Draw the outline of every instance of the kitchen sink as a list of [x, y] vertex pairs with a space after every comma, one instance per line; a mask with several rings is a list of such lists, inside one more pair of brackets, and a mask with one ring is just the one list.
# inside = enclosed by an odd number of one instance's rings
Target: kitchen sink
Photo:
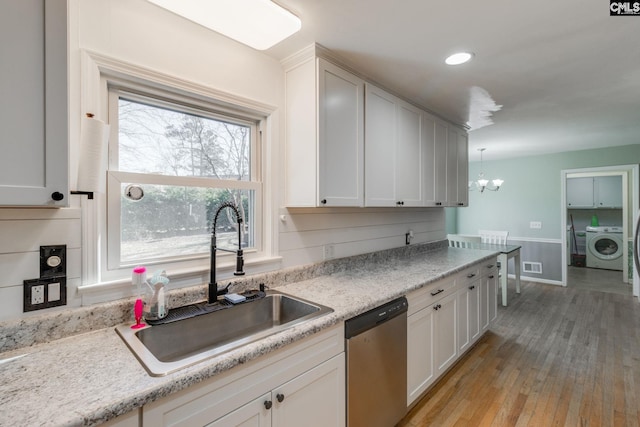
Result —
[[169, 323], [137, 329], [131, 329], [130, 325], [120, 325], [115, 329], [151, 376], [162, 376], [274, 334], [304, 322], [332, 312], [331, 308], [278, 292], [268, 291], [265, 297], [257, 300], [240, 304], [221, 310]]

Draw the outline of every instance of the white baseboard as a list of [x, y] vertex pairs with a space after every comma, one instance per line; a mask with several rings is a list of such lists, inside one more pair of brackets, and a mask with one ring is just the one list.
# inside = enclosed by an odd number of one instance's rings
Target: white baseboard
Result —
[[[539, 283], [555, 285], [559, 286], [563, 286], [561, 281], [545, 279], [535, 277], [523, 276], [521, 274], [521, 282], [524, 281], [536, 282]], [[515, 275], [513, 274], [509, 274], [507, 278], [515, 280]]]

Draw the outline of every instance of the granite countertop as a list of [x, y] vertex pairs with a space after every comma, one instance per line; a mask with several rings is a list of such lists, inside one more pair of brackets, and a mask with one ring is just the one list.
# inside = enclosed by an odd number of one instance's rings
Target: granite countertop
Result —
[[279, 286], [269, 285], [273, 289], [331, 307], [334, 312], [163, 377], [150, 377], [111, 326], [1, 353], [0, 360], [23, 355], [19, 358], [0, 364], [0, 425], [83, 426], [97, 425], [201, 381], [310, 335], [463, 269], [468, 266], [495, 256], [497, 251], [447, 248], [441, 246], [431, 250], [412, 253], [405, 257], [384, 259], [380, 256], [349, 263], [349, 266], [331, 273]]

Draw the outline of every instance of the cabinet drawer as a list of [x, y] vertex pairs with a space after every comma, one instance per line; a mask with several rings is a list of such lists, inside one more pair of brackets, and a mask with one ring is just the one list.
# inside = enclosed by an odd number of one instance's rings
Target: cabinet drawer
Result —
[[430, 284], [407, 295], [408, 303], [408, 316], [455, 292], [456, 286], [455, 276], [449, 277]]
[[458, 289], [462, 289], [462, 288], [467, 286], [473, 282], [480, 278], [483, 271], [484, 270], [480, 264], [478, 264], [464, 270], [456, 275], [456, 284]]
[[491, 274], [495, 274], [497, 270], [498, 266], [498, 263], [497, 258], [495, 258], [484, 262], [480, 267], [480, 275], [484, 277], [485, 277]]

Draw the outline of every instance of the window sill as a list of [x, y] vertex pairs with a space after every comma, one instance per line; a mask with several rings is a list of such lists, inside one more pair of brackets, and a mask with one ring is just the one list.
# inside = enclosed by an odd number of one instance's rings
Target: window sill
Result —
[[[173, 289], [204, 284], [203, 279], [209, 275], [209, 268], [191, 268], [189, 269], [175, 270], [168, 273], [171, 283], [169, 287]], [[107, 291], [130, 289], [132, 295], [136, 292], [132, 287], [131, 278], [83, 285], [78, 286], [77, 291], [79, 295], [84, 295], [95, 294]], [[264, 273], [278, 269], [281, 265], [282, 257], [277, 256], [273, 257], [265, 257], [250, 259], [245, 259], [245, 267], [254, 270], [247, 273], [247, 276]], [[233, 272], [235, 268], [235, 261], [218, 265], [217, 272], [221, 279], [226, 279], [233, 276]]]

